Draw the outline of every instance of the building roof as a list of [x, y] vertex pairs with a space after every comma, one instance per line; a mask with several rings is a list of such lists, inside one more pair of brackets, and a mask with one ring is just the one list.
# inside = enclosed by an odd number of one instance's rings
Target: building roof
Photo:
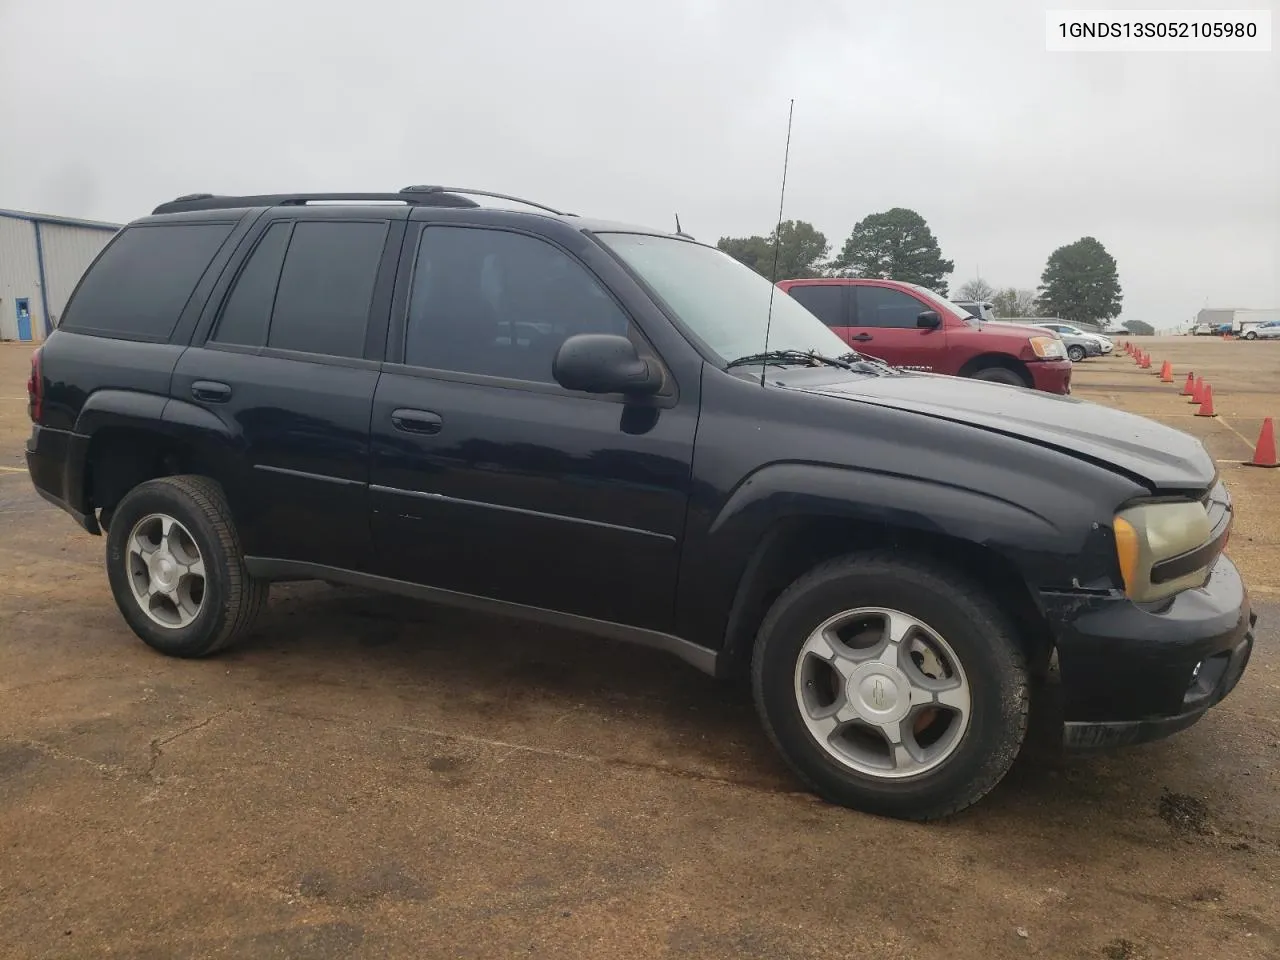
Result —
[[107, 230], [115, 231], [120, 229], [122, 225], [113, 223], [60, 216], [41, 214], [0, 208], [0, 217], [23, 220], [32, 222], [45, 223], [90, 229]]

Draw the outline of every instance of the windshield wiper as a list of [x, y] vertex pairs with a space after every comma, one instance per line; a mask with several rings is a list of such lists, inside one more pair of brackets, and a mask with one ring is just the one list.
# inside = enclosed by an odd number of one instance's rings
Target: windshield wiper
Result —
[[829, 357], [814, 351], [791, 350], [774, 350], [743, 356], [730, 361], [726, 364], [726, 368], [745, 365], [759, 364], [766, 365], [804, 365], [811, 366], [828, 365], [848, 370], [853, 368], [846, 359]]
[[878, 372], [886, 372], [886, 374], [896, 374], [901, 371], [891, 364], [887, 364], [878, 357], [871, 357], [857, 351], [851, 351], [839, 357], [849, 364], [849, 369], [863, 372], [869, 368]]

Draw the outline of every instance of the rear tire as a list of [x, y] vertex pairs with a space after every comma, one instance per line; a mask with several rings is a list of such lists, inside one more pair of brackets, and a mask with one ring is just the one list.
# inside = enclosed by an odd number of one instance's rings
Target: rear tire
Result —
[[210, 478], [188, 475], [151, 480], [132, 489], [113, 510], [106, 545], [107, 572], [113, 596], [126, 622], [139, 638], [165, 655], [187, 658], [203, 657], [224, 648], [248, 632], [265, 604], [270, 584], [248, 575], [235, 528], [222, 488]]
[[[756, 706], [768, 735], [798, 777], [825, 800], [871, 813], [912, 820], [936, 819], [964, 809], [988, 793], [1004, 776], [1018, 754], [1027, 729], [1029, 703], [1027, 662], [1012, 623], [978, 585], [955, 573], [890, 553], [848, 555], [826, 562], [796, 581], [777, 599], [760, 627], [753, 652], [752, 675]], [[890, 652], [889, 637], [896, 632], [901, 643]]]
[[1069, 359], [1073, 362], [1081, 362], [1086, 358], [1087, 352], [1084, 347], [1077, 345], [1070, 345], [1067, 351]]
[[1027, 379], [1017, 372], [1006, 367], [998, 366], [991, 366], [979, 370], [970, 375], [972, 379], [1004, 384], [1021, 387], [1029, 387], [1030, 384]]
[[1255, 330], [1250, 330], [1244, 334], [1244, 339], [1249, 340], [1255, 340], [1259, 337]]

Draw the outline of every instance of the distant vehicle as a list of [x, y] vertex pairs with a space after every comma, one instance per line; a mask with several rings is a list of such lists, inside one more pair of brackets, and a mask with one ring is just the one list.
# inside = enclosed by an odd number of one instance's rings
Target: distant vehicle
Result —
[[[1103, 335], [1083, 330], [1071, 324], [1058, 320], [1038, 321], [1032, 325], [1052, 330], [1062, 335], [1069, 348], [1067, 352], [1071, 355], [1069, 338], [1081, 339], [1095, 343], [1099, 347], [1099, 351], [1103, 356], [1112, 353], [1115, 345], [1111, 339]], [[1070, 356], [1072, 360], [1083, 359], [1083, 357]]]
[[1067, 347], [1058, 334], [1037, 328], [985, 322], [964, 308], [919, 285], [894, 280], [830, 278], [779, 281], [778, 286], [814, 314], [853, 349], [905, 369], [974, 378], [1060, 394], [1069, 394], [1072, 364], [1067, 356]]
[[1053, 333], [1063, 340], [1068, 357], [1073, 362], [1079, 362], [1090, 356], [1099, 356], [1104, 352], [1099, 342], [1088, 335], [1076, 335], [1061, 333], [1050, 326], [1048, 322], [1032, 318], [1000, 318], [987, 321], [990, 323], [1024, 329], [1038, 329]]
[[1211, 329], [1216, 327], [1218, 333], [1230, 333], [1245, 339], [1249, 331], [1271, 321], [1280, 320], [1280, 309], [1276, 308], [1263, 309], [1245, 308], [1225, 309], [1207, 308], [1200, 311], [1195, 322], [1197, 328], [1202, 324]]
[[1260, 324], [1250, 329], [1243, 334], [1243, 338], [1247, 340], [1268, 339], [1280, 339], [1280, 320]]

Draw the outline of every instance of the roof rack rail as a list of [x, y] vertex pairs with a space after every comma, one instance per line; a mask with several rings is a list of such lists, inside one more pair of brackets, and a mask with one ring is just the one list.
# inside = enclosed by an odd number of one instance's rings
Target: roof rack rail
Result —
[[205, 193], [188, 194], [159, 205], [152, 211], [153, 215], [181, 212], [271, 206], [300, 206], [319, 201], [364, 201], [397, 202], [412, 205], [443, 207], [479, 207], [475, 201], [448, 191], [438, 190], [423, 194], [358, 192], [277, 194], [242, 196], [216, 195]]
[[400, 193], [410, 195], [433, 195], [442, 193], [466, 196], [479, 196], [510, 201], [527, 205], [560, 216], [577, 216], [541, 203], [510, 195], [490, 191], [468, 188], [439, 186], [435, 185], [411, 185], [401, 189]]
[[194, 193], [181, 196], [158, 206], [152, 211], [153, 215], [181, 212], [269, 206], [301, 206], [312, 202], [335, 201], [352, 201], [400, 202], [411, 205], [474, 208], [480, 205], [469, 197], [484, 197], [520, 203], [559, 216], [577, 216], [541, 203], [506, 194], [483, 190], [432, 185], [411, 185], [403, 188], [396, 193], [360, 192], [276, 194], [243, 196], [219, 195], [208, 193]]

